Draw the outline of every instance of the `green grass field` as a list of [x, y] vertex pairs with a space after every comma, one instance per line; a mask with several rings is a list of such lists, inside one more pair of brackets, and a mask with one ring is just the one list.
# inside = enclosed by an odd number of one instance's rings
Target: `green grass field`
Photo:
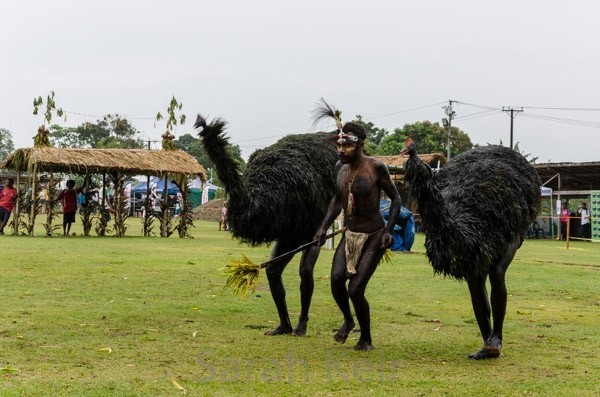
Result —
[[[467, 359], [467, 354], [477, 351], [482, 344], [472, 312], [466, 284], [434, 275], [424, 254], [423, 235], [418, 235], [411, 254], [395, 253], [391, 263], [382, 263], [370, 283], [366, 294], [370, 302], [374, 350], [366, 353], [352, 350], [359, 334], [352, 334], [345, 345], [336, 344], [331, 337], [343, 320], [330, 294], [328, 274], [333, 251], [323, 250], [315, 271], [315, 288], [307, 337], [263, 336], [264, 331], [277, 326], [277, 315], [263, 273], [257, 291], [242, 300], [224, 289], [223, 266], [246, 255], [257, 264], [268, 258], [268, 247], [251, 248], [232, 240], [228, 232], [218, 232], [216, 223], [196, 221], [192, 239], [137, 237], [138, 220], [132, 219], [127, 233], [133, 237], [28, 237], [0, 236], [2, 250], [0, 296], [0, 396], [141, 396], [263, 396], [442, 396], [598, 396], [600, 392], [600, 244], [573, 241], [568, 251], [563, 242], [551, 240], [525, 240], [507, 275], [509, 298], [502, 358], [480, 362]], [[298, 257], [294, 259], [284, 274], [292, 320], [299, 315]]]

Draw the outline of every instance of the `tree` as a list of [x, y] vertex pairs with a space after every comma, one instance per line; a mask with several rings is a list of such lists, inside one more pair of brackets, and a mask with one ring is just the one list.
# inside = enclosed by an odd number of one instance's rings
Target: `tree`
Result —
[[[417, 144], [420, 153], [447, 153], [447, 129], [438, 124], [427, 121], [423, 121], [412, 124], [407, 124], [400, 128], [396, 128], [392, 134], [386, 135], [376, 149], [375, 154], [380, 155], [397, 155], [404, 149], [406, 137], [411, 137]], [[471, 149], [473, 145], [468, 135], [456, 127], [452, 127], [451, 134], [452, 141], [451, 146], [451, 157], [455, 156], [463, 152]]]
[[356, 119], [355, 122], [361, 125], [365, 128], [367, 135], [367, 139], [365, 147], [367, 153], [375, 153], [382, 140], [390, 133], [385, 129], [380, 128], [376, 127], [372, 122], [364, 122], [362, 119], [362, 115], [356, 115]]
[[536, 164], [536, 163], [539, 158], [539, 156], [534, 156], [530, 153], [526, 153], [520, 150], [519, 146], [519, 142], [518, 142], [514, 145], [513, 150], [514, 150], [518, 153], [519, 153], [524, 157], [525, 157], [530, 164]]
[[8, 155], [14, 151], [14, 143], [12, 137], [12, 133], [8, 129], [0, 128], [0, 162], [4, 161]]
[[144, 148], [143, 140], [139, 136], [139, 132], [125, 119], [116, 114], [115, 115], [107, 114], [103, 119], [93, 123], [86, 122], [79, 126], [75, 127], [64, 128], [57, 125], [51, 125], [51, 141], [54, 146], [66, 148], [70, 147], [77, 148]]
[[[200, 139], [190, 134], [184, 134], [178, 139], [174, 141], [177, 148], [189, 154], [193, 157], [207, 170], [214, 169], [214, 164], [207, 155], [203, 147]], [[241, 149], [238, 145], [230, 144], [226, 147], [230, 154], [240, 166], [240, 170], [244, 170], [245, 166], [245, 162], [241, 154]], [[220, 183], [215, 173], [213, 176], [213, 183], [219, 185]]]
[[98, 125], [108, 131], [108, 136], [103, 138], [98, 141], [97, 146], [99, 148], [143, 148], [144, 146], [142, 139], [137, 137], [139, 133], [129, 122], [128, 120], [117, 114], [113, 115], [108, 113], [102, 120], [98, 122]]

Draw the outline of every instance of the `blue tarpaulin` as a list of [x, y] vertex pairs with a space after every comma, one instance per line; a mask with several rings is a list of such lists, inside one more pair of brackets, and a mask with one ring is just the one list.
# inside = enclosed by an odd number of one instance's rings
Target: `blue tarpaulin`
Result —
[[[400, 212], [397, 217], [392, 235], [394, 238], [394, 243], [390, 249], [393, 251], [410, 251], [414, 242], [415, 236], [414, 217], [411, 211], [402, 206]], [[389, 216], [389, 209], [391, 204], [391, 200], [385, 199], [380, 201], [380, 209], [383, 216], [387, 223]]]
[[[155, 183], [158, 191], [156, 192], [162, 193], [164, 189], [164, 178], [158, 177], [151, 177], [150, 180], [150, 190]], [[141, 192], [145, 194], [147, 187], [147, 181], [141, 181], [132, 187], [133, 192]], [[170, 181], [168, 181], [167, 187], [169, 195], [173, 195], [179, 193], [179, 188], [175, 184]]]

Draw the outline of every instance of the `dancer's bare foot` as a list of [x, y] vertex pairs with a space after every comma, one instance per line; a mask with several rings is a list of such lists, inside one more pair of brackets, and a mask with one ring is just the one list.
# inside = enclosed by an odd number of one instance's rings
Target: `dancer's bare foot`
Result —
[[291, 326], [287, 325], [279, 325], [278, 327], [272, 330], [268, 331], [265, 332], [264, 335], [270, 336], [288, 334], [292, 333], [292, 329]]
[[299, 321], [292, 333], [292, 335], [302, 337], [306, 335], [307, 327], [307, 321]]
[[346, 340], [353, 329], [355, 325], [353, 321], [351, 320], [349, 321], [345, 321], [338, 331], [336, 332], [334, 336], [334, 340], [338, 342], [343, 344]]
[[498, 358], [501, 354], [502, 344], [500, 339], [496, 336], [492, 336], [485, 342], [483, 347], [479, 352], [469, 355], [469, 358], [477, 360], [492, 358]]
[[361, 351], [368, 351], [373, 349], [373, 345], [369, 341], [365, 341], [361, 339], [359, 339], [359, 340], [355, 347], [354, 346], [354, 350]]

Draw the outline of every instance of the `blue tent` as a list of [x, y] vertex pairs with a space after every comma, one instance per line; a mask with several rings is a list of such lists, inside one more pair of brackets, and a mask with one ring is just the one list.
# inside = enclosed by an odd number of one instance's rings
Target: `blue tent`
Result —
[[[394, 238], [394, 243], [390, 249], [393, 251], [410, 251], [414, 242], [415, 237], [414, 216], [409, 210], [402, 206], [399, 214], [398, 214], [392, 235]], [[384, 200], [380, 200], [380, 210], [387, 223], [389, 215], [389, 210], [392, 200], [386, 199]]]
[[[151, 177], [150, 180], [150, 190], [155, 183], [158, 191], [156, 192], [162, 193], [164, 190], [164, 178], [160, 177]], [[141, 181], [132, 187], [132, 192], [140, 192], [144, 194], [146, 193], [147, 185], [147, 181]], [[167, 194], [171, 195], [175, 195], [179, 192], [179, 188], [172, 182], [168, 180], [167, 189]]]

